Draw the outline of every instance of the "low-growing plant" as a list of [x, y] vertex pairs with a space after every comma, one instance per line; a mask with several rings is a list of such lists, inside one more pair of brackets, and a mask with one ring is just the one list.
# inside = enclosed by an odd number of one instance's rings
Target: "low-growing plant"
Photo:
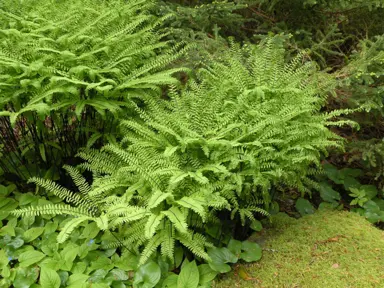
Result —
[[320, 183], [320, 196], [325, 202], [321, 203], [319, 207], [338, 208], [342, 202], [346, 203], [351, 206], [351, 210], [358, 213], [366, 218], [370, 222], [375, 223], [384, 222], [384, 203], [382, 191], [379, 191], [376, 186], [372, 185], [361, 184], [359, 177], [363, 176], [362, 170], [348, 168], [338, 169], [334, 166], [328, 163], [323, 165], [326, 176], [330, 181], [324, 181]]

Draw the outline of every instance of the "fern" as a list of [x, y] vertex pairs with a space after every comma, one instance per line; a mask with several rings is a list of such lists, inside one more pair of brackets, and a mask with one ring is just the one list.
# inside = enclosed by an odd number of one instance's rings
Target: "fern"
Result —
[[92, 219], [92, 218], [84, 216], [80, 217], [71, 219], [70, 221], [66, 223], [62, 230], [59, 234], [57, 238], [58, 243], [62, 243], [65, 242], [76, 227], [82, 223], [83, 222]]
[[[210, 225], [218, 225], [221, 230], [232, 229], [238, 225], [249, 225], [258, 215], [267, 216], [271, 200], [270, 187], [296, 188], [304, 193], [314, 186], [311, 178], [316, 172], [321, 154], [330, 146], [342, 147], [340, 138], [327, 129], [327, 125], [337, 125], [331, 116], [342, 112], [325, 113], [319, 112], [334, 84], [327, 75], [317, 71], [314, 63], [306, 62], [300, 65], [302, 54], [287, 64], [284, 59], [284, 49], [272, 38], [257, 46], [239, 47], [234, 44], [222, 57], [221, 61], [213, 61], [199, 72], [197, 81], [192, 81], [182, 90], [173, 89], [169, 102], [144, 95], [141, 103], [134, 108], [140, 119], [120, 121], [123, 141], [105, 146], [102, 150], [84, 149], [77, 155], [85, 161], [80, 167], [93, 172], [93, 183], [87, 186], [77, 172], [67, 168], [77, 185], [87, 192], [87, 198], [76, 198], [68, 192], [49, 182], [33, 179], [35, 183], [87, 210], [89, 202], [98, 207], [99, 215], [89, 215], [102, 230], [118, 231], [124, 245], [141, 252], [140, 264], [145, 263], [157, 249], [172, 261], [175, 246], [182, 245], [200, 258], [210, 259], [205, 249], [220, 241], [220, 235], [214, 236], [209, 231]], [[112, 242], [105, 246], [112, 247], [120, 246], [118, 242]], [[15, 211], [16, 216], [27, 211]], [[40, 211], [39, 206], [30, 209]]]
[[[96, 145], [100, 146], [104, 142], [116, 139], [117, 118], [127, 118], [134, 113], [129, 100], [142, 94], [157, 95], [154, 91], [160, 91], [160, 86], [169, 84], [178, 85], [178, 81], [173, 75], [186, 70], [182, 68], [167, 69], [168, 65], [185, 53], [188, 47], [182, 43], [176, 44], [165, 40], [157, 28], [169, 17], [158, 18], [150, 13], [155, 1], [132, 0], [126, 1], [97, 1], [93, 0], [75, 1], [27, 0], [14, 5], [11, 0], [0, 7], [0, 72], [2, 76], [0, 80], [1, 93], [0, 104], [2, 120], [10, 122], [15, 129], [9, 129], [10, 135], [0, 135], [14, 157], [1, 160], [5, 163], [17, 159], [41, 166], [61, 166], [62, 159], [57, 159], [57, 153], [63, 158], [73, 157], [79, 147]], [[43, 148], [34, 143], [54, 143]], [[34, 173], [27, 175], [21, 175], [23, 179], [33, 177]], [[92, 141], [85, 141], [96, 134]], [[16, 143], [8, 143], [11, 139]]]

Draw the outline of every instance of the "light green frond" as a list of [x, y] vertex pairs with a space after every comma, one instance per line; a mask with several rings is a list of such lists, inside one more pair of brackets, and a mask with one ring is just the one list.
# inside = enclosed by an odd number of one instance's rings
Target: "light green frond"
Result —
[[89, 220], [93, 219], [92, 218], [85, 216], [81, 216], [81, 217], [72, 219], [68, 222], [66, 224], [60, 232], [57, 238], [58, 243], [62, 243], [66, 241], [75, 228], [81, 224], [83, 222]]
[[188, 226], [186, 220], [185, 221], [185, 216], [180, 210], [180, 209], [174, 206], [175, 207], [173, 207], [166, 211], [164, 211], [160, 212], [165, 215], [174, 225], [177, 230], [181, 233], [187, 233], [188, 229], [187, 231]]
[[53, 204], [49, 204], [47, 205], [37, 206], [33, 206], [21, 209], [16, 209], [10, 213], [18, 217], [21, 216], [28, 216], [51, 215], [60, 215], [64, 214], [69, 215], [81, 217], [90, 217], [94, 216], [85, 209], [81, 207], [73, 207], [69, 205], [59, 204], [55, 205]]

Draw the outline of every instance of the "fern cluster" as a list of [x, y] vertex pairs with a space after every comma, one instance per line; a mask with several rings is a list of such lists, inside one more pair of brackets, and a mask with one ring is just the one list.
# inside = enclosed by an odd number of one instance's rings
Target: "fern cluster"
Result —
[[[170, 41], [163, 41], [164, 35], [156, 31], [157, 27], [168, 17], [158, 18], [149, 13], [155, 2], [141, 0], [119, 1], [97, 1], [93, 0], [81, 1], [43, 1], [27, 0], [22, 3], [9, 1], [0, 6], [0, 86], [1, 92], [0, 101], [2, 128], [6, 125], [16, 127], [1, 138], [6, 145], [9, 139], [17, 143], [6, 146], [9, 152], [17, 152], [16, 162], [23, 158], [29, 149], [36, 155], [41, 155], [40, 162], [60, 162], [50, 151], [58, 146], [66, 152], [65, 158], [73, 155], [78, 147], [88, 140], [90, 146], [103, 137], [113, 141], [115, 134], [116, 118], [130, 116], [126, 100], [133, 95], [137, 96], [149, 90], [159, 90], [161, 85], [178, 83], [172, 74], [184, 69], [166, 69], [167, 65], [177, 58], [185, 50], [182, 43], [172, 47]], [[76, 141], [80, 144], [70, 149], [65, 146]]]
[[[209, 260], [206, 249], [219, 241], [211, 230], [212, 225], [223, 228], [237, 222], [247, 226], [255, 219], [257, 212], [266, 216], [270, 201], [270, 188], [275, 187], [295, 187], [304, 193], [315, 185], [311, 177], [319, 163], [320, 154], [331, 146], [340, 146], [340, 138], [328, 130], [327, 126], [344, 124], [331, 120], [341, 112], [320, 113], [328, 91], [334, 86], [328, 75], [318, 72], [315, 63], [306, 60], [305, 54], [300, 54], [287, 64], [284, 58], [284, 50], [277, 38], [271, 38], [256, 46], [239, 47], [232, 43], [230, 49], [219, 60], [211, 63], [199, 71], [198, 80], [191, 80], [183, 90], [171, 89], [168, 101], [147, 96], [130, 100], [138, 116], [136, 120], [126, 119], [121, 121], [122, 141], [106, 145], [102, 150], [84, 149], [77, 155], [86, 161], [76, 168], [65, 167], [78, 187], [79, 192], [71, 192], [49, 180], [33, 178], [32, 182], [77, 206], [40, 206], [14, 211], [14, 215], [59, 214], [69, 214], [75, 216], [64, 228], [59, 237], [63, 242], [78, 224], [84, 221], [94, 220], [101, 230], [117, 231], [124, 240], [109, 245], [123, 245], [141, 253], [140, 265], [145, 263], [157, 249], [172, 261], [176, 244], [186, 247], [197, 257]], [[93, 181], [89, 185], [81, 173], [85, 169], [93, 174]]]

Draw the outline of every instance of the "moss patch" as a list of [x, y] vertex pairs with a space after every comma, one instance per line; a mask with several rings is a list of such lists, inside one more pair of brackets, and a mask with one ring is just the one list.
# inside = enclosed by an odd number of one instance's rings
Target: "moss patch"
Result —
[[[273, 227], [266, 230], [263, 235], [254, 235], [251, 240], [261, 243], [264, 251], [262, 260], [256, 263], [240, 265], [235, 266], [232, 273], [224, 276], [215, 282], [214, 287], [320, 287], [331, 287], [335, 288], [342, 287], [384, 287], [384, 232], [374, 227], [362, 217], [354, 213], [325, 211], [296, 220], [283, 214], [275, 216], [273, 220]], [[242, 280], [246, 277], [250, 280]]]

